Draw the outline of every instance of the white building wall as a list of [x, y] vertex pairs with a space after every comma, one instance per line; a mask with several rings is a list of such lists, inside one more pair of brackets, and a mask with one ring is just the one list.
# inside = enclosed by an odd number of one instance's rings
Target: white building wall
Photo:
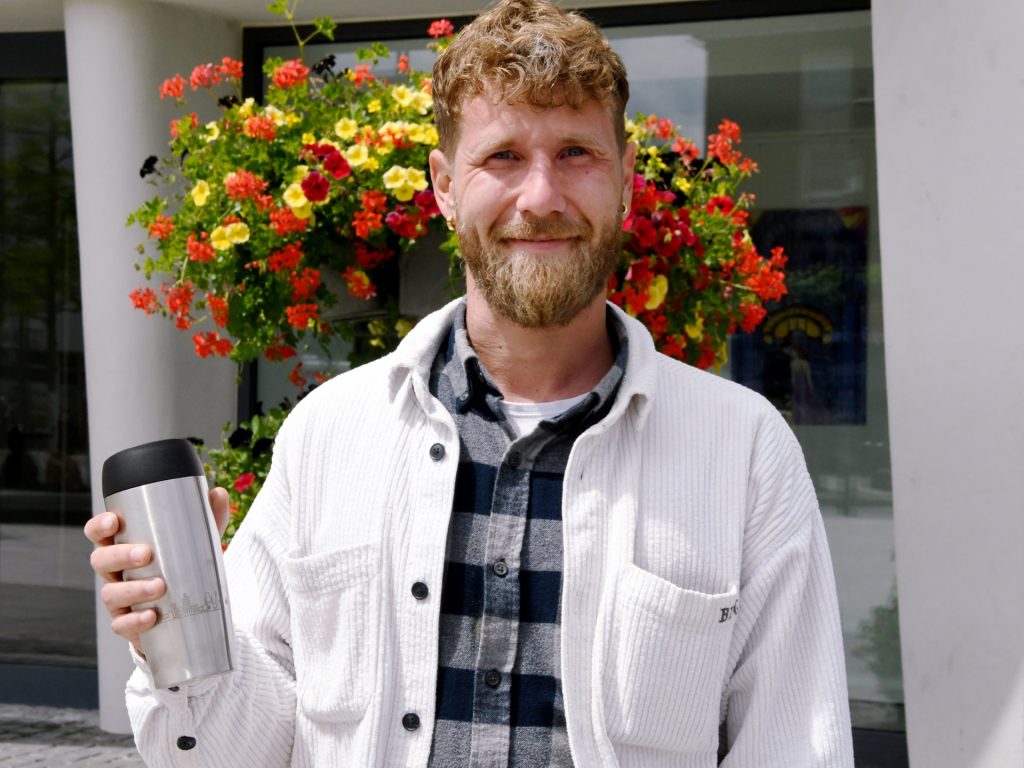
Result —
[[883, 283], [898, 583], [909, 752], [913, 768], [1008, 768], [1024, 766], [1024, 344], [1019, 342], [1024, 261], [1019, 230], [1024, 189], [1024, 63], [1020, 45], [1024, 4], [1007, 0], [891, 0], [872, 4]]
[[[104, 458], [126, 447], [161, 438], [193, 435], [219, 445], [221, 425], [235, 417], [235, 366], [225, 361], [200, 360], [193, 354], [191, 340], [163, 318], [148, 318], [132, 307], [127, 294], [145, 281], [131, 266], [138, 258], [134, 248], [145, 233], [124, 228], [126, 216], [154, 192], [139, 178], [138, 169], [149, 154], [163, 155], [168, 139], [168, 123], [177, 110], [159, 103], [158, 88], [163, 79], [179, 70], [187, 77], [193, 65], [230, 55], [240, 59], [241, 35], [237, 25], [201, 12], [137, 0], [66, 0], [64, 7], [80, 251], [94, 513], [102, 510], [101, 469]], [[107, 613], [97, 600], [97, 627], [101, 726], [116, 733], [130, 731], [124, 704], [124, 684], [132, 667], [125, 642], [111, 633]]]

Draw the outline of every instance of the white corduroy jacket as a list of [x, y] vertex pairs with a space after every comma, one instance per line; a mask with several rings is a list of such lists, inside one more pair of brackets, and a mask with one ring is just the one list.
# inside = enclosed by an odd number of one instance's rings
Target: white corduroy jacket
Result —
[[[629, 366], [611, 412], [574, 443], [564, 478], [561, 678], [570, 744], [576, 768], [714, 768], [722, 717], [728, 724], [728, 768], [853, 768], [843, 655], [834, 583], [823, 526], [799, 445], [777, 411], [758, 394], [658, 354], [644, 326], [622, 314], [629, 333]], [[128, 683], [127, 700], [139, 750], [149, 766], [356, 768], [427, 765], [431, 746], [437, 669], [440, 593], [459, 448], [453, 420], [427, 390], [430, 363], [450, 324], [453, 304], [421, 321], [395, 353], [330, 381], [298, 404], [277, 437], [271, 474], [226, 555], [238, 655], [237, 670], [170, 691], [154, 690], [143, 662]], [[425, 600], [410, 594], [416, 581], [428, 586]], [[407, 713], [418, 715], [418, 729], [402, 727]]]

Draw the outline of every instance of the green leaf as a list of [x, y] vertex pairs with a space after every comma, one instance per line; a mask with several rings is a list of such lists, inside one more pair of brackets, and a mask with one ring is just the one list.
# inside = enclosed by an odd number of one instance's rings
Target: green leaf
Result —
[[287, 14], [288, 4], [288, 0], [275, 0], [267, 5], [267, 10], [271, 13], [278, 16], [284, 16]]
[[335, 22], [329, 17], [324, 16], [313, 20], [313, 25], [317, 32], [333, 42], [334, 39], [334, 32], [336, 28]]

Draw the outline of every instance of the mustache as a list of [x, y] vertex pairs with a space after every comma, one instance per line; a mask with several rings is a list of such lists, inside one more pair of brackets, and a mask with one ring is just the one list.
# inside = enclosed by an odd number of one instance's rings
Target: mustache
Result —
[[545, 217], [547, 218], [521, 220], [498, 225], [493, 228], [491, 233], [492, 237], [498, 240], [562, 239], [589, 239], [592, 233], [591, 228], [586, 222], [576, 222], [557, 217]]

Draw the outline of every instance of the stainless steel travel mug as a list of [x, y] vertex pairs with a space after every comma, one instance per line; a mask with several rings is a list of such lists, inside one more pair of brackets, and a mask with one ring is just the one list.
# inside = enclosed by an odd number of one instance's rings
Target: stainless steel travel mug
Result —
[[106, 509], [118, 515], [119, 527], [115, 542], [150, 545], [154, 559], [144, 567], [124, 571], [124, 580], [163, 577], [167, 592], [158, 600], [138, 605], [135, 609], [155, 608], [158, 616], [157, 624], [139, 637], [157, 688], [169, 688], [193, 679], [231, 671], [235, 657], [233, 634], [221, 545], [208, 499], [208, 488], [202, 465], [192, 445], [185, 439], [171, 439], [144, 444], [120, 452], [105, 460], [102, 470], [102, 483]]

